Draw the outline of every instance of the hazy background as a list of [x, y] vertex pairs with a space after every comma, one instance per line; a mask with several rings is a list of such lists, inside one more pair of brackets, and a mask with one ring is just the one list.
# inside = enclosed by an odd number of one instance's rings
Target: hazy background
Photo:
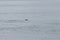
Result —
[[[0, 40], [60, 40], [60, 4], [59, 6], [60, 2], [59, 0], [1, 0], [0, 3]], [[25, 19], [28, 19], [28, 21], [25, 21]]]

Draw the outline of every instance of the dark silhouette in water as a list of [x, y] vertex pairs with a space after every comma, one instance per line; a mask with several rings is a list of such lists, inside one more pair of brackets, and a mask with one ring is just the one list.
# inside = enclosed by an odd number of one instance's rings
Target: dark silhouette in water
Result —
[[28, 21], [28, 19], [25, 19], [25, 21]]
[[28, 19], [23, 19], [25, 20], [0, 20], [0, 22], [11, 23], [15, 23], [19, 22], [20, 23], [24, 23], [25, 21], [25, 23], [29, 21]]

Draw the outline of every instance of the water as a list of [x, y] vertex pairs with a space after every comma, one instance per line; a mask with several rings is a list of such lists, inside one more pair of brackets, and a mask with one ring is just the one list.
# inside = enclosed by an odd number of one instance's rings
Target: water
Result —
[[27, 1], [0, 1], [0, 40], [60, 40], [60, 17], [59, 19], [60, 15], [60, 13], [59, 15], [60, 11], [59, 13], [60, 9], [59, 2], [60, 4], [59, 0], [44, 0], [46, 1], [42, 0], [37, 0], [39, 1], [35, 0], [36, 1], [32, 0], [34, 1], [27, 0], [29, 1], [25, 0]]

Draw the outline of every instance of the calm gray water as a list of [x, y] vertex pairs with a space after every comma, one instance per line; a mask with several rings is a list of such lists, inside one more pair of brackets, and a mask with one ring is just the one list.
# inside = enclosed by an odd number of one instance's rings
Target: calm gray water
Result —
[[60, 40], [60, 4], [59, 6], [60, 2], [59, 0], [0, 0], [0, 40]]

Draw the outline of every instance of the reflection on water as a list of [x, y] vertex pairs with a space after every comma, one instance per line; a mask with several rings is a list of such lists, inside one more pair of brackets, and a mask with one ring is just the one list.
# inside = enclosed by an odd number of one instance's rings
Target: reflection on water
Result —
[[[47, 38], [55, 38], [56, 36], [60, 38], [58, 35], [60, 35], [60, 28], [56, 28], [56, 27], [54, 27], [49, 23], [50, 25], [47, 24], [47, 25], [46, 25], [44, 27], [42, 25], [29, 25], [27, 26], [26, 24], [25, 26], [15, 26], [14, 27], [12, 26], [12, 27], [3, 27], [3, 28], [0, 28], [0, 34], [2, 32], [4, 33], [4, 36], [5, 34], [8, 34], [10, 38], [13, 39], [10, 37], [10, 34], [12, 36], [13, 35], [14, 37], [16, 37], [16, 35], [19, 35], [19, 36], [17, 36], [17, 37], [21, 37], [22, 38], [21, 36], [25, 37], [26, 36], [28, 35], [30, 39], [30, 35], [31, 37], [33, 36], [35, 38], [36, 36], [39, 38], [41, 37], [43, 39], [45, 36], [47, 40]], [[54, 35], [53, 37], [52, 35]], [[35, 35], [37, 35], [35, 36]], [[31, 36], [32, 35], [32, 36]], [[39, 37], [38, 37], [39, 36]]]
[[32, 26], [26, 26], [14, 27], [6, 27], [0, 28], [0, 31], [5, 30], [16, 31], [22, 30], [27, 31], [40, 31], [40, 27], [34, 25]]
[[60, 27], [55, 26], [57, 27], [53, 26], [55, 23], [54, 24], [52, 23], [53, 24], [48, 23], [51, 25], [48, 25], [48, 24], [44, 26], [43, 25], [39, 26], [41, 25], [30, 25], [26, 26], [28, 25], [20, 26], [16, 26], [8, 27], [4, 27], [0, 28], [0, 31], [4, 30], [17, 31], [23, 31], [21, 30], [25, 31], [38, 32], [47, 32], [45, 33], [49, 32], [53, 33], [57, 32], [60, 32], [60, 31], [59, 31]]

